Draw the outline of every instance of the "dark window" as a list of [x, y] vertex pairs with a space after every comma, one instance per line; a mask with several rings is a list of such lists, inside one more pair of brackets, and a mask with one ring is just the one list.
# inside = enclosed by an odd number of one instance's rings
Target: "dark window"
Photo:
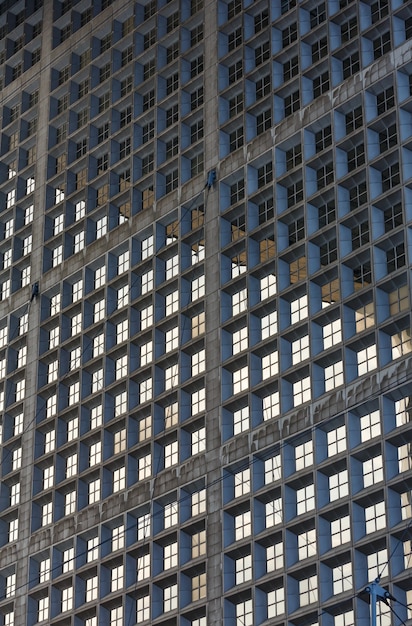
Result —
[[382, 153], [391, 148], [395, 147], [397, 144], [397, 132], [396, 123], [385, 128], [385, 130], [379, 133], [379, 140], [380, 152]]
[[147, 49], [156, 43], [157, 35], [156, 28], [154, 28], [144, 35], [143, 41], [143, 45], [145, 50]]
[[196, 45], [198, 43], [202, 40], [203, 40], [203, 24], [200, 24], [200, 25], [196, 27], [190, 31], [191, 45], [192, 46]]
[[166, 110], [166, 126], [168, 127], [179, 120], [179, 108], [178, 104], [176, 104]]
[[156, 70], [156, 59], [152, 59], [143, 65], [143, 79], [146, 80], [148, 79], [155, 74]]
[[108, 169], [109, 159], [109, 157], [107, 153], [97, 159], [97, 174], [101, 174], [102, 173]]
[[191, 61], [191, 78], [193, 78], [202, 72], [204, 68], [203, 55], [201, 55], [195, 59]]
[[293, 244], [300, 240], [304, 239], [305, 235], [305, 228], [304, 219], [305, 218], [301, 217], [292, 222], [288, 225], [289, 245]]
[[121, 58], [121, 65], [124, 66], [126, 65], [133, 60], [133, 46], [129, 46], [129, 47], [122, 51]]
[[405, 246], [403, 242], [388, 250], [386, 254], [387, 258], [387, 272], [393, 272], [401, 267], [405, 266], [406, 262]]
[[360, 60], [359, 53], [355, 52], [342, 61], [343, 78], [347, 78], [351, 76], [360, 70]]
[[229, 84], [231, 84], [235, 82], [242, 77], [243, 69], [243, 65], [241, 60], [239, 60], [230, 67], [228, 68], [228, 72]]
[[299, 90], [298, 90], [285, 97], [284, 101], [284, 105], [285, 117], [289, 116], [300, 108], [300, 97]]
[[284, 81], [287, 81], [298, 74], [299, 72], [299, 61], [298, 56], [291, 57], [293, 58], [287, 60], [283, 65], [283, 75]]
[[228, 15], [228, 19], [232, 19], [234, 17], [242, 11], [242, 0], [232, 0], [228, 3], [227, 7]]
[[320, 246], [320, 262], [322, 266], [326, 266], [336, 261], [337, 259], [337, 242], [335, 238], [331, 240]]
[[119, 143], [119, 155], [120, 159], [124, 158], [129, 155], [130, 155], [131, 149], [131, 142], [130, 137]]
[[346, 131], [347, 134], [351, 133], [354, 130], [361, 127], [363, 123], [362, 108], [360, 105], [345, 115]]
[[[149, 123], [142, 127], [142, 143], [146, 143], [147, 142], [154, 137], [154, 121], [149, 122]], [[129, 143], [130, 145], [130, 139], [128, 139]]]
[[111, 65], [110, 63], [106, 63], [99, 71], [99, 81], [102, 82], [105, 80], [110, 77], [111, 69]]
[[398, 203], [384, 211], [384, 218], [385, 232], [388, 232], [394, 229], [403, 224], [403, 217], [402, 204]]
[[76, 143], [76, 158], [79, 158], [87, 153], [87, 139], [85, 138]]
[[199, 106], [203, 105], [203, 87], [199, 87], [198, 89], [191, 93], [191, 109], [192, 111], [199, 107]]
[[270, 45], [268, 41], [262, 44], [255, 49], [255, 65], [258, 66], [265, 62], [266, 61], [270, 58]]
[[315, 141], [316, 153], [320, 152], [332, 144], [332, 130], [330, 125], [326, 127], [315, 133]]
[[395, 106], [395, 102], [394, 89], [392, 86], [379, 93], [376, 97], [377, 101], [377, 114], [380, 115]]
[[148, 19], [156, 13], [157, 9], [157, 0], [152, 0], [147, 4], [145, 5], [144, 10], [144, 20]]
[[355, 146], [347, 152], [347, 163], [349, 172], [358, 167], [362, 166], [365, 162], [365, 148], [363, 143]]
[[317, 187], [320, 191], [323, 187], [328, 185], [334, 181], [334, 167], [333, 163], [327, 163], [319, 168], [316, 173], [317, 177]]
[[171, 32], [173, 30], [179, 25], [180, 19], [180, 14], [178, 11], [173, 14], [167, 17], [167, 21], [166, 26], [167, 32]]
[[274, 217], [274, 205], [273, 198], [271, 197], [260, 203], [258, 207], [259, 217], [259, 225], [263, 224]]
[[242, 44], [242, 28], [240, 27], [231, 32], [228, 36], [228, 50], [231, 51], [233, 50]]
[[230, 190], [230, 200], [231, 204], [234, 204], [238, 202], [243, 199], [245, 194], [244, 181], [243, 179], [239, 179], [241, 180], [237, 181], [231, 185]]
[[105, 140], [108, 139], [109, 135], [109, 123], [105, 123], [102, 127], [98, 128], [98, 143], [100, 143]]
[[272, 162], [269, 162], [258, 168], [257, 175], [258, 173], [258, 189], [273, 181], [273, 166]]
[[170, 139], [170, 140], [166, 142], [166, 158], [168, 159], [172, 157], [177, 155], [179, 150], [179, 141], [177, 136], [175, 136]]
[[381, 174], [382, 178], [382, 190], [387, 191], [400, 183], [400, 170], [399, 163], [397, 162], [384, 169]]
[[155, 154], [151, 153], [142, 158], [142, 175], [145, 175], [149, 173], [153, 170], [154, 166], [154, 155]]
[[310, 11], [310, 24], [311, 28], [315, 28], [318, 25], [325, 21], [326, 21], [326, 8], [325, 3], [320, 3], [320, 4]]
[[369, 225], [367, 220], [351, 228], [352, 244], [352, 249], [354, 250], [368, 243], [369, 241]]
[[328, 54], [328, 41], [326, 37], [324, 37], [313, 43], [311, 48], [312, 58], [312, 63], [314, 63]]
[[243, 93], [241, 93], [236, 95], [229, 100], [229, 118], [233, 117], [242, 111], [243, 111]]
[[289, 208], [298, 203], [303, 201], [303, 180], [298, 180], [287, 188], [287, 198], [288, 208]]
[[155, 105], [155, 90], [151, 90], [149, 91], [143, 95], [143, 111], [147, 111]]
[[131, 106], [127, 107], [127, 108], [120, 112], [120, 127], [123, 127], [132, 121], [132, 111]]
[[177, 169], [166, 175], [165, 179], [166, 185], [166, 193], [170, 193], [170, 192], [178, 187], [178, 171]]
[[178, 89], [179, 87], [179, 73], [175, 72], [174, 74], [167, 78], [166, 85], [166, 91], [168, 95], [172, 93]]
[[376, 23], [385, 17], [389, 14], [389, 0], [379, 0], [371, 4], [371, 14], [372, 24]]
[[368, 200], [366, 180], [351, 188], [349, 192], [350, 205], [350, 209], [354, 210], [366, 203]]
[[319, 76], [314, 78], [313, 83], [313, 97], [316, 98], [328, 91], [330, 86], [329, 79], [329, 73], [326, 71]]
[[269, 25], [269, 11], [266, 9], [261, 13], [255, 16], [254, 19], [255, 33], [256, 33], [262, 30]]
[[272, 124], [272, 118], [271, 111], [272, 110], [268, 109], [257, 115], [256, 119], [257, 135], [258, 135], [264, 132], [270, 128], [271, 128]]
[[318, 210], [319, 228], [322, 228], [336, 221], [336, 211], [334, 202], [331, 201], [319, 207]]
[[301, 144], [298, 144], [286, 151], [286, 168], [288, 171], [301, 164], [302, 162], [302, 151]]
[[353, 38], [357, 36], [358, 32], [357, 18], [353, 17], [343, 24], [341, 26], [341, 39], [342, 43], [350, 41]]
[[168, 64], [170, 63], [177, 58], [178, 58], [179, 54], [179, 42], [177, 41], [167, 48], [166, 55], [166, 60]]
[[203, 138], [203, 130], [204, 132], [203, 123], [203, 119], [202, 119], [190, 126], [191, 136], [191, 143], [193, 143]]
[[101, 39], [100, 44], [100, 53], [102, 53], [110, 49], [111, 45], [111, 32]]
[[242, 126], [229, 133], [229, 148], [230, 152], [231, 152], [243, 146], [244, 140], [243, 126]]
[[390, 30], [381, 35], [373, 41], [373, 46], [374, 58], [375, 60], [379, 58], [391, 50], [391, 41]]
[[258, 100], [269, 94], [271, 90], [271, 80], [270, 75], [266, 75], [256, 81], [256, 100]]
[[353, 269], [354, 282], [361, 287], [371, 284], [372, 276], [371, 266], [370, 262], [365, 262], [360, 264], [357, 268]]
[[282, 47], [286, 47], [292, 43], [297, 40], [297, 23], [293, 23], [286, 28], [282, 31]]

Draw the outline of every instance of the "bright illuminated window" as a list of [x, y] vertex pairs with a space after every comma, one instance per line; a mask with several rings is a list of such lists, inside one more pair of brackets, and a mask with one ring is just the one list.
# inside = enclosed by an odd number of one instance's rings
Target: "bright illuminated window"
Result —
[[249, 407], [246, 406], [233, 412], [233, 430], [234, 436], [249, 429], [250, 425], [249, 411]]
[[385, 501], [381, 501], [374, 504], [370, 506], [365, 508], [365, 514], [366, 534], [369, 534], [386, 527]]
[[335, 501], [345, 497], [350, 494], [349, 493], [348, 472], [346, 469], [330, 476], [329, 477], [329, 486], [330, 502]]
[[323, 346], [325, 350], [334, 345], [342, 341], [341, 321], [339, 318], [334, 321], [327, 324], [323, 327]]
[[344, 563], [336, 567], [332, 568], [332, 572], [333, 594], [336, 595], [352, 589], [353, 588], [352, 573], [352, 565], [349, 561], [348, 563]]
[[358, 371], [358, 375], [362, 375], [371, 371], [377, 368], [377, 349], [375, 344], [371, 345], [358, 351], [357, 353]]
[[361, 441], [363, 442], [368, 441], [377, 436], [381, 434], [381, 421], [379, 409], [373, 412], [360, 417]]
[[251, 535], [252, 530], [251, 527], [251, 511], [246, 511], [239, 514], [234, 517], [235, 537], [236, 540], [240, 540]]
[[315, 484], [311, 483], [301, 488], [296, 491], [297, 507], [297, 514], [299, 515], [307, 512], [315, 508], [315, 492], [314, 485]]
[[306, 294], [296, 299], [290, 303], [291, 317], [291, 324], [294, 324], [300, 321], [307, 319], [308, 315], [308, 299]]
[[310, 466], [313, 464], [313, 444], [312, 440], [310, 440], [295, 446], [295, 457], [296, 471]]
[[327, 432], [327, 451], [329, 457], [344, 451], [346, 450], [346, 429], [344, 425], [332, 430]]
[[305, 606], [318, 601], [317, 575], [312, 576], [299, 580], [299, 597], [300, 607]]
[[251, 554], [247, 554], [235, 560], [235, 580], [236, 584], [241, 584], [252, 579], [252, 558]]
[[250, 484], [250, 468], [245, 469], [234, 474], [234, 498], [240, 497], [250, 492], [251, 485]]
[[363, 482], [365, 488], [372, 485], [376, 484], [384, 479], [383, 466], [383, 462], [382, 455], [378, 455], [363, 462], [362, 466], [363, 470]]
[[311, 382], [309, 376], [296, 381], [293, 384], [293, 393], [294, 407], [299, 406], [303, 403], [309, 401], [311, 398]]

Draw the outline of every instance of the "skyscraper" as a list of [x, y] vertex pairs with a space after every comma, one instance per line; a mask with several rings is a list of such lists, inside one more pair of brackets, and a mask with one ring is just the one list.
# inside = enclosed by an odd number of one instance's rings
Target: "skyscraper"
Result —
[[412, 206], [412, 2], [397, 0], [4, 0], [0, 4], [1, 137], [0, 146], [0, 388], [1, 417], [0, 504], [0, 626], [132, 626], [143, 624], [170, 626], [348, 626], [369, 624], [369, 594], [361, 592], [376, 579], [396, 600], [377, 604], [378, 626], [398, 626], [412, 617], [412, 377], [411, 308]]

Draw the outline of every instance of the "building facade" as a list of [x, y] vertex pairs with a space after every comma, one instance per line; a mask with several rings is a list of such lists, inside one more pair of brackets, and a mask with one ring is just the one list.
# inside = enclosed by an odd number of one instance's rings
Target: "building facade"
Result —
[[412, 3], [400, 0], [3, 0], [0, 4], [1, 137], [0, 142], [0, 392], [1, 414], [0, 510], [0, 626], [132, 626], [143, 624], [170, 626], [348, 626], [369, 624], [369, 596], [361, 591], [376, 578], [397, 600], [377, 606], [379, 626], [398, 626], [412, 618], [412, 425], [411, 290], [412, 228]]

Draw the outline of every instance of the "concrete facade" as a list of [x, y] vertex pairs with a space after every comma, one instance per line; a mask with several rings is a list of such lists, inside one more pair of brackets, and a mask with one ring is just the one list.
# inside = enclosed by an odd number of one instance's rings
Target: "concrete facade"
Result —
[[165, 626], [369, 625], [369, 596], [359, 593], [377, 576], [398, 602], [378, 608], [378, 626], [396, 626], [411, 619], [412, 351], [411, 337], [412, 105], [412, 7], [401, 0], [329, 1], [155, 0], [146, 3], [120, 0], [24, 0], [0, 3], [1, 151], [0, 170], [0, 396], [2, 415], [0, 481], [0, 626], [133, 626], [147, 623]]

